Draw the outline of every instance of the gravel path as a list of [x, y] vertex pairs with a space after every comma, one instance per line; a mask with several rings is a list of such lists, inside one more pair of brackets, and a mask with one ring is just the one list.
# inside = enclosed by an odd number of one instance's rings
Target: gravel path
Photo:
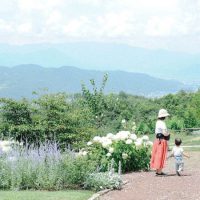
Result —
[[100, 198], [100, 200], [200, 200], [200, 152], [191, 152], [190, 154], [191, 158], [184, 160], [185, 164], [185, 169], [181, 176], [176, 176], [174, 169], [174, 159], [170, 158], [167, 162], [166, 168], [162, 171], [168, 173], [168, 176], [163, 176], [161, 177], [155, 176], [155, 172], [140, 172], [123, 175], [123, 179], [130, 182], [124, 186], [122, 190], [118, 191], [112, 191], [105, 195]]

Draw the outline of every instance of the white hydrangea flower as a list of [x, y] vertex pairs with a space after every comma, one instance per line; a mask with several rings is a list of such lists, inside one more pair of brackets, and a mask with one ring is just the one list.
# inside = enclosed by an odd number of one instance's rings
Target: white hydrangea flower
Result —
[[111, 157], [111, 153], [107, 153], [106, 155], [107, 157]]
[[12, 145], [19, 145], [19, 142], [12, 140], [3, 140], [1, 141], [0, 142], [0, 147], [1, 151], [6, 153], [10, 151], [12, 149]]
[[5, 140], [1, 141], [0, 142], [0, 146], [4, 147], [2, 146], [8, 146], [12, 144], [14, 142], [10, 141]]
[[129, 131], [121, 131], [116, 134], [116, 135], [119, 141], [120, 140], [124, 140], [128, 139], [131, 134]]
[[137, 135], [135, 134], [131, 134], [130, 137], [130, 139], [135, 140], [137, 139]]
[[122, 157], [123, 159], [127, 159], [128, 158], [128, 154], [126, 153], [122, 153]]
[[116, 134], [117, 135], [114, 135], [112, 140], [115, 141], [119, 141], [120, 140], [120, 136]]
[[102, 138], [101, 142], [103, 147], [105, 148], [109, 147], [112, 143], [112, 140], [106, 137], [102, 137]]
[[113, 140], [114, 135], [112, 133], [108, 133], [106, 137], [112, 140]]
[[137, 147], [141, 146], [143, 142], [144, 141], [140, 138], [139, 138], [134, 142]]
[[126, 144], [132, 144], [133, 141], [131, 139], [127, 139], [126, 142]]
[[121, 122], [122, 124], [126, 123], [126, 120], [124, 118]]
[[114, 152], [114, 148], [112, 147], [109, 148], [109, 153], [113, 153]]
[[145, 134], [142, 138], [142, 140], [147, 141], [149, 140], [149, 137], [146, 135]]
[[93, 139], [93, 142], [100, 143], [101, 143], [101, 137], [97, 136], [96, 135]]
[[1, 147], [2, 151], [6, 153], [10, 151], [11, 149], [11, 147], [7, 145], [8, 146], [3, 146]]
[[93, 144], [90, 140], [87, 144], [89, 146], [91, 146]]

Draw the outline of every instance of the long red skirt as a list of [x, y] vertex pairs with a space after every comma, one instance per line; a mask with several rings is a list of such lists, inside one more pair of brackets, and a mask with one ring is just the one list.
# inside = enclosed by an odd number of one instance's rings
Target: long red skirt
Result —
[[157, 139], [154, 142], [152, 150], [151, 159], [150, 165], [151, 169], [162, 169], [164, 167], [167, 155], [168, 145], [166, 140], [162, 139], [161, 140]]

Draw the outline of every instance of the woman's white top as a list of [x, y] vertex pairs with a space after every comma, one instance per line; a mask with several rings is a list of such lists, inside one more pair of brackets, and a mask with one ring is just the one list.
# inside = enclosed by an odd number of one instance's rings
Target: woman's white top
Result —
[[162, 120], [157, 120], [155, 130], [155, 134], [161, 133], [166, 136], [170, 135], [169, 134], [167, 130], [167, 128], [165, 122]]

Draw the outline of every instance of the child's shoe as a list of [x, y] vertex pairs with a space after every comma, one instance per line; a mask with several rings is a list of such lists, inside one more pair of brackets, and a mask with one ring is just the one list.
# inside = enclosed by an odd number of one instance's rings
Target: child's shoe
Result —
[[176, 173], [178, 176], [182, 176], [181, 175], [179, 171], [178, 169], [176, 172]]
[[181, 176], [180, 172], [184, 170], [180, 167], [176, 172], [178, 176]]

